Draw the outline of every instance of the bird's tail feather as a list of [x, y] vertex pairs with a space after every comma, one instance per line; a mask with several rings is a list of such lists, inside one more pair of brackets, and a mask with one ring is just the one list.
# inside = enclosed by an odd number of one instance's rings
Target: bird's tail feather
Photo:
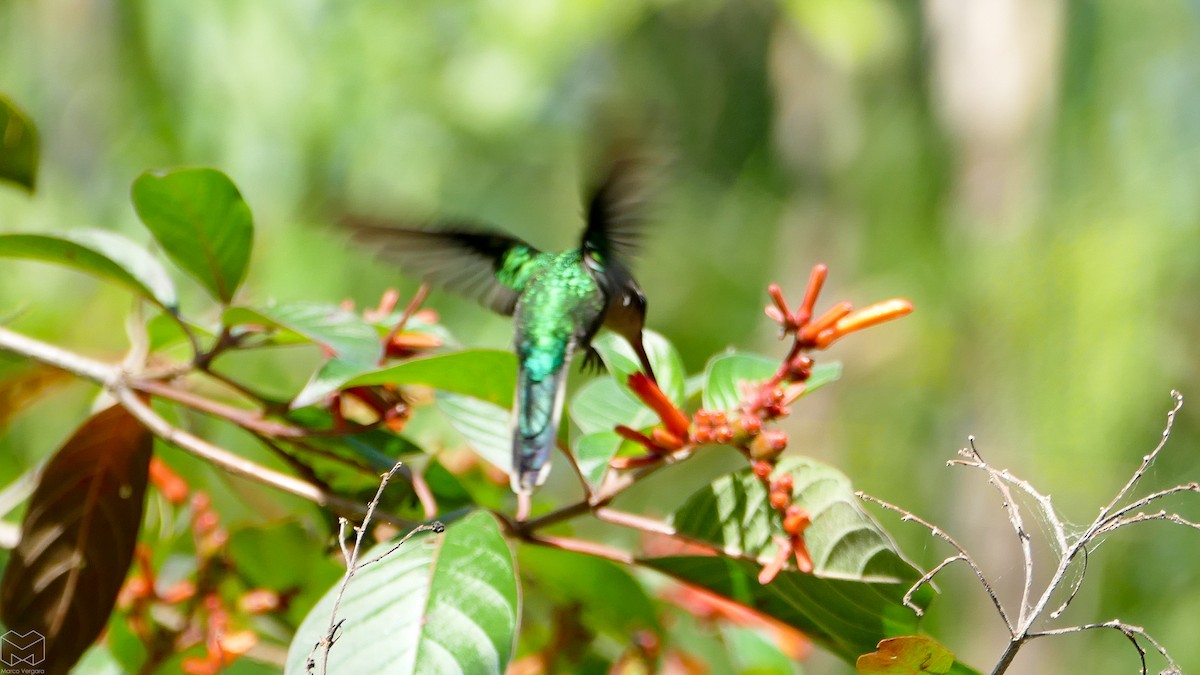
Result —
[[558, 368], [542, 379], [534, 379], [524, 366], [519, 367], [513, 427], [513, 464], [512, 485], [514, 492], [527, 493], [544, 483], [549, 471], [549, 459], [556, 442], [559, 422], [563, 407], [568, 358]]

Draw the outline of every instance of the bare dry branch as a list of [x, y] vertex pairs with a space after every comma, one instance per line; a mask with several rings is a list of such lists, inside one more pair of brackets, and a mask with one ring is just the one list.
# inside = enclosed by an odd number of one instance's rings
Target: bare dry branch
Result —
[[1165, 446], [1171, 434], [1176, 415], [1183, 405], [1183, 398], [1180, 392], [1172, 390], [1171, 395], [1176, 403], [1167, 415], [1167, 421], [1158, 443], [1151, 453], [1145, 456], [1140, 466], [1112, 500], [1101, 513], [1102, 517], [1112, 511], [1128, 494], [1144, 474], [1150, 465]]
[[[865, 501], [874, 503], [884, 508], [900, 514], [902, 521], [910, 521], [918, 523], [930, 531], [932, 535], [948, 543], [958, 552], [962, 559], [971, 569], [990, 598], [998, 613], [1004, 621], [1012, 635], [1016, 635], [1016, 628], [984, 573], [965, 548], [952, 537], [938, 526], [932, 524], [907, 510], [862, 492], [856, 492], [856, 496]], [[920, 585], [928, 580], [917, 580]]]
[[1177, 673], [1181, 672], [1178, 665], [1161, 644], [1141, 627], [1124, 623], [1117, 619], [1113, 619], [1107, 622], [1081, 625], [1035, 632], [1028, 634], [1029, 639], [1048, 636], [1064, 635], [1099, 629], [1110, 629], [1119, 631], [1133, 644], [1138, 653], [1141, 664], [1141, 674], [1147, 675], [1146, 651], [1138, 641], [1138, 638], [1144, 639], [1152, 645], [1157, 652], [1169, 664], [1169, 669], [1163, 673]]
[[346, 571], [334, 600], [327, 632], [313, 647], [306, 662], [306, 670], [311, 673], [317, 668], [316, 653], [321, 651], [320, 674], [328, 673], [329, 653], [339, 637], [339, 632], [347, 619], [339, 620], [337, 616], [339, 608], [350, 583], [357, 571], [392, 554], [417, 533], [430, 530], [440, 532], [444, 529], [440, 523], [423, 524], [414, 527], [387, 551], [376, 558], [360, 563], [359, 559], [362, 549], [362, 543], [371, 521], [375, 516], [378, 505], [389, 482], [403, 467], [403, 462], [397, 462], [390, 470], [381, 476], [378, 488], [374, 496], [368, 504], [362, 523], [354, 527], [354, 540], [353, 547], [348, 547], [346, 530], [349, 523], [345, 518], [339, 518], [338, 542], [346, 565]]

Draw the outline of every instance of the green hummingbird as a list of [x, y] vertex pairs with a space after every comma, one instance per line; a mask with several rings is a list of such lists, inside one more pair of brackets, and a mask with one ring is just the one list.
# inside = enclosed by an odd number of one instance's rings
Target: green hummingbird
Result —
[[526, 495], [545, 481], [563, 407], [566, 376], [573, 354], [586, 351], [585, 365], [602, 365], [590, 342], [602, 325], [628, 340], [647, 375], [655, 377], [642, 341], [647, 301], [629, 266], [642, 228], [642, 219], [637, 211], [628, 161], [614, 163], [607, 177], [591, 195], [586, 212], [586, 225], [578, 248], [560, 253], [544, 252], [519, 239], [488, 228], [459, 222], [434, 229], [407, 229], [355, 221], [350, 225], [380, 249], [380, 253], [401, 263], [407, 271], [431, 283], [475, 299], [496, 312], [513, 317], [518, 368], [512, 426], [513, 491]]

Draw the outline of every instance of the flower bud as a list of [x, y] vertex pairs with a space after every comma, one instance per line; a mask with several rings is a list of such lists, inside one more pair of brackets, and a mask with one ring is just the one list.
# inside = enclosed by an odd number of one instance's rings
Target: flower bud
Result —
[[762, 430], [762, 419], [756, 415], [750, 414], [743, 414], [738, 421], [738, 425], [747, 435], [756, 435]]
[[752, 470], [755, 476], [764, 481], [769, 478], [773, 470], [773, 468], [771, 464], [765, 461], [757, 461], [753, 463]]
[[809, 513], [801, 506], [793, 504], [787, 507], [783, 521], [783, 528], [786, 533], [794, 537], [801, 535], [804, 531], [811, 523], [811, 518]]
[[789, 505], [791, 498], [790, 493], [785, 492], [778, 490], [772, 490], [769, 496], [769, 501], [772, 507], [776, 509], [784, 509]]

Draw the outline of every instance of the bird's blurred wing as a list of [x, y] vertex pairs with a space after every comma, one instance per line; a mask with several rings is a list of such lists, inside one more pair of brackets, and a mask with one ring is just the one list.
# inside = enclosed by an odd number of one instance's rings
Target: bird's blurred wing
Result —
[[604, 180], [594, 191], [589, 200], [586, 216], [586, 226], [581, 243], [585, 249], [599, 253], [602, 263], [617, 262], [626, 263], [637, 252], [645, 220], [647, 186], [644, 174], [647, 168], [631, 158], [624, 158], [613, 162]]
[[434, 229], [408, 229], [360, 218], [347, 218], [344, 223], [355, 232], [355, 238], [373, 247], [381, 256], [399, 262], [403, 272], [475, 300], [503, 315], [511, 315], [539, 251], [520, 239], [484, 228], [468, 225], [455, 225]]

